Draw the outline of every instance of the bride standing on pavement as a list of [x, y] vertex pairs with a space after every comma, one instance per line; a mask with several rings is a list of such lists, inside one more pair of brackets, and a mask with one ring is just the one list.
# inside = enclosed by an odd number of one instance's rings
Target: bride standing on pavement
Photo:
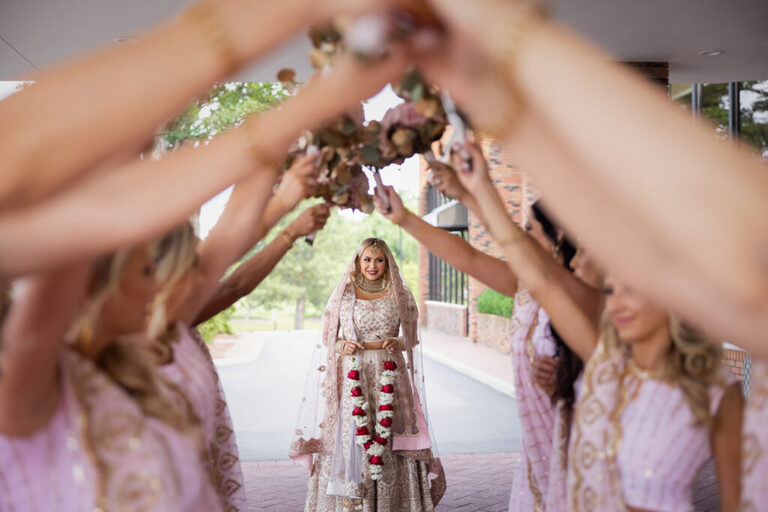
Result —
[[332, 295], [324, 312], [321, 339], [317, 344], [299, 413], [299, 420], [290, 452], [291, 457], [304, 463], [311, 469], [305, 511], [322, 512], [411, 512], [432, 511], [445, 491], [445, 478], [429, 431], [418, 337], [418, 310], [413, 295], [403, 280], [388, 245], [379, 238], [368, 238], [361, 243], [350, 265]]

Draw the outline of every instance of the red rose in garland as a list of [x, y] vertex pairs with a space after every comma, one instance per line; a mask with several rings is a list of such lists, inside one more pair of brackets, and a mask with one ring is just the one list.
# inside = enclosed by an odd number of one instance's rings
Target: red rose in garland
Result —
[[357, 428], [357, 433], [355, 434], [359, 436], [363, 435], [367, 435], [366, 436], [370, 434], [369, 430], [366, 426], [362, 426]]
[[373, 456], [369, 458], [369, 463], [373, 465], [383, 465], [383, 461], [381, 457], [377, 456]]
[[366, 415], [366, 411], [361, 407], [355, 407], [352, 412], [353, 416], [364, 416]]
[[377, 435], [375, 439], [375, 440], [378, 444], [383, 445], [383, 446], [387, 444], [387, 439], [382, 437], [381, 435]]
[[381, 388], [381, 392], [388, 393], [392, 393], [394, 392], [394, 388], [393, 385], [389, 384], [385, 385], [384, 384]]
[[397, 366], [395, 362], [390, 360], [388, 360], [384, 362], [384, 369], [389, 371], [393, 371], [396, 370]]
[[350, 379], [355, 380], [359, 380], [359, 371], [355, 370], [350, 370], [347, 376]]
[[355, 397], [359, 397], [362, 396], [362, 391], [360, 387], [358, 386], [356, 386], [351, 389], [351, 396]]
[[380, 406], [379, 407], [379, 411], [393, 411], [394, 409], [392, 405], [390, 404], [385, 404]]
[[380, 422], [381, 426], [386, 427], [391, 427], [392, 423], [392, 422], [391, 418], [387, 417], [384, 417]]

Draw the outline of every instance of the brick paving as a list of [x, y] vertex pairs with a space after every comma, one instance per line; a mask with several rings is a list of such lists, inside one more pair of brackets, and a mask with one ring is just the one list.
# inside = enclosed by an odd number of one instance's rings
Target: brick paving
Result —
[[[442, 456], [447, 478], [448, 489], [437, 509], [441, 511], [472, 512], [506, 512], [509, 498], [514, 468], [519, 460], [519, 453], [510, 454], [476, 454], [446, 455]], [[269, 462], [244, 462], [243, 467], [250, 507], [248, 512], [266, 511], [283, 512], [295, 512], [303, 510], [308, 472], [304, 467], [296, 465], [291, 461], [271, 461]]]
[[[445, 496], [436, 509], [441, 512], [506, 512], [514, 469], [520, 458], [518, 453], [505, 454], [477, 454], [443, 455], [443, 461], [446, 471], [448, 488]], [[247, 512], [267, 511], [280, 512], [302, 512], [306, 492], [307, 470], [291, 461], [243, 462], [243, 468], [250, 507]], [[696, 484], [693, 497], [696, 512], [718, 512], [717, 489], [714, 467], [711, 463], [705, 467]]]

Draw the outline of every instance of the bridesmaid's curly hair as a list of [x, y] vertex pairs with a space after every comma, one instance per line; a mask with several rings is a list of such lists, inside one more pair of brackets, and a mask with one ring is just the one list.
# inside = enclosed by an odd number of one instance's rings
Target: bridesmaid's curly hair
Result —
[[[671, 314], [669, 320], [671, 343], [661, 370], [661, 377], [671, 381], [679, 386], [696, 420], [696, 425], [711, 426], [712, 420], [709, 391], [711, 385], [726, 386], [719, 372], [722, 360], [722, 348], [720, 344]], [[601, 324], [601, 335], [607, 346], [622, 353], [628, 358], [630, 354], [629, 346], [620, 340], [617, 331], [605, 312]]]
[[[136, 346], [136, 342], [118, 335], [98, 354], [95, 363], [116, 383], [135, 399], [146, 414], [181, 430], [197, 423], [188, 403], [174, 403], [160, 392], [161, 384], [156, 362]], [[155, 265], [155, 279], [164, 285], [153, 301], [152, 314], [149, 327], [151, 340], [155, 338], [151, 330], [166, 332], [165, 301], [173, 288], [195, 265], [197, 239], [190, 224], [186, 223], [150, 245], [148, 249], [150, 258]], [[75, 339], [98, 318], [104, 304], [120, 286], [124, 265], [133, 249], [123, 249], [97, 262], [92, 269], [89, 291], [91, 297], [89, 309], [76, 325], [74, 331]], [[158, 342], [156, 348], [170, 353], [170, 346]]]

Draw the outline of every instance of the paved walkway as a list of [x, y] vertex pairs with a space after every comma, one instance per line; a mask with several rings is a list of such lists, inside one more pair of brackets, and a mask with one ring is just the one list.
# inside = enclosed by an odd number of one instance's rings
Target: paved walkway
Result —
[[[506, 512], [514, 469], [519, 460], [519, 453], [451, 453], [442, 455], [447, 477], [448, 490], [437, 511], [476, 512]], [[424, 355], [431, 360], [445, 365], [454, 370], [509, 396], [515, 395], [510, 357], [504, 356], [486, 347], [474, 344], [463, 338], [452, 336], [435, 331], [424, 330], [422, 334]], [[243, 462], [243, 468], [250, 505], [249, 512], [262, 511], [293, 512], [302, 510], [306, 491], [307, 470], [287, 460]], [[693, 498], [696, 512], [719, 512], [716, 478], [713, 463], [705, 467], [695, 485]], [[458, 451], [472, 451], [473, 442], [469, 441], [462, 446], [457, 444], [454, 448]], [[260, 353], [254, 353], [258, 359]]]
[[[448, 488], [446, 494], [437, 508], [441, 511], [474, 512], [506, 512], [507, 510], [514, 468], [520, 458], [518, 453], [507, 454], [447, 455], [442, 457], [447, 477]], [[250, 506], [249, 511], [297, 512], [303, 510], [306, 491], [307, 469], [287, 461], [275, 462], [247, 462], [243, 464]]]
[[[440, 512], [507, 512], [508, 503], [514, 469], [519, 461], [519, 453], [505, 454], [483, 454], [447, 455], [442, 457], [446, 472], [448, 488], [446, 494], [436, 509]], [[268, 462], [245, 462], [243, 467], [250, 506], [248, 512], [266, 511], [281, 512], [295, 512], [303, 510], [308, 473], [306, 469], [289, 461], [272, 461]], [[696, 485], [693, 498], [696, 512], [719, 512], [717, 490], [714, 466], [710, 463], [704, 469]]]

